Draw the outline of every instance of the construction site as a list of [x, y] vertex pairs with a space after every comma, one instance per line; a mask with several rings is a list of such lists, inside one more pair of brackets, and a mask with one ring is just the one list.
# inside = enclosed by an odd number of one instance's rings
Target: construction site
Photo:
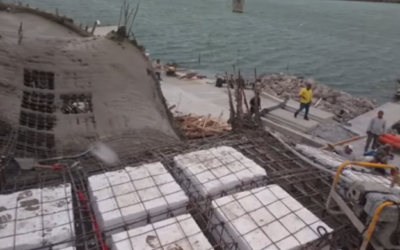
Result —
[[[362, 162], [350, 162], [322, 148], [330, 142], [321, 138], [317, 139], [308, 133], [320, 124], [331, 123], [333, 115], [314, 108], [311, 123], [293, 119], [294, 101], [285, 101], [286, 109], [281, 109], [280, 99], [262, 95], [264, 107], [277, 107], [264, 117], [257, 115], [255, 120], [246, 118], [243, 98], [252, 93], [240, 89], [212, 91], [202, 82], [179, 81], [174, 78], [158, 81], [151, 63], [129, 32], [129, 18], [114, 27], [84, 27], [63, 16], [26, 6], [0, 3], [0, 245], [2, 250], [148, 250], [186, 250], [333, 249], [400, 249], [399, 236], [400, 192], [397, 183], [398, 170], [394, 166]], [[393, 177], [375, 175], [370, 167], [392, 169]], [[136, 12], [124, 5], [120, 13]], [[398, 112], [399, 104], [393, 104], [387, 109]], [[365, 137], [357, 143], [364, 143]]]

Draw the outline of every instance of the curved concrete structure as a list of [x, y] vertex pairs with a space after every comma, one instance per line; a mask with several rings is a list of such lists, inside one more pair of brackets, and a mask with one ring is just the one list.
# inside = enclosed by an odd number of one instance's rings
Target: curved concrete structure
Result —
[[[69, 21], [63, 21], [59, 24], [44, 18], [27, 13], [0, 11], [0, 116], [0, 121], [16, 131], [14, 141], [19, 154], [43, 157], [68, 151], [86, 150], [89, 140], [100, 137], [122, 136], [136, 134], [138, 139], [134, 143], [154, 143], [154, 140], [178, 139], [176, 132], [172, 126], [172, 117], [167, 109], [159, 84], [153, 76], [151, 64], [137, 47], [130, 41], [110, 35], [106, 37], [81, 37], [88, 34], [85, 30], [80, 30]], [[19, 39], [18, 30], [22, 22], [22, 39]], [[4, 126], [0, 135], [11, 135], [4, 131]], [[57, 15], [50, 18], [59, 18]]]

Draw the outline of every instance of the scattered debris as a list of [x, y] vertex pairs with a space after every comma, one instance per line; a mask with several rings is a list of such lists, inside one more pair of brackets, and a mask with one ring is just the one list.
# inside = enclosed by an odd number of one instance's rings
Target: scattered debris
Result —
[[313, 103], [318, 104], [318, 108], [338, 115], [345, 121], [349, 120], [367, 112], [377, 107], [377, 103], [375, 100], [371, 100], [367, 98], [353, 96], [343, 91], [333, 89], [323, 84], [317, 82], [313, 79], [306, 79], [302, 77], [299, 77], [292, 75], [281, 74], [275, 74], [263, 75], [259, 77], [261, 80], [264, 88], [263, 90], [269, 94], [277, 96], [282, 98], [288, 96], [292, 99], [297, 101], [299, 100], [298, 93], [300, 89], [309, 83], [313, 86]]
[[231, 126], [226, 123], [221, 121], [220, 118], [216, 119], [211, 118], [210, 115], [206, 116], [199, 116], [192, 114], [182, 115], [174, 118], [177, 122], [187, 138], [192, 139], [201, 138], [218, 135], [224, 132], [231, 130]]

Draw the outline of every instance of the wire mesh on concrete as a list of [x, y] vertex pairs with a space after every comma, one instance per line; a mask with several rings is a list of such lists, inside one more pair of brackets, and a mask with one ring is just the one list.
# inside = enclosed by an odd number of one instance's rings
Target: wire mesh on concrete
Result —
[[[129, 146], [133, 139], [128, 136], [102, 140], [116, 151], [121, 160], [121, 165], [110, 167], [103, 164], [95, 158], [89, 155], [76, 159], [81, 162], [81, 167], [75, 168], [69, 168], [76, 160], [66, 160], [58, 162], [68, 168], [63, 171], [41, 170], [24, 171], [19, 169], [10, 160], [3, 171], [5, 179], [1, 184], [1, 194], [8, 194], [30, 189], [40, 188], [69, 183], [71, 187], [71, 193], [73, 208], [75, 236], [70, 241], [79, 249], [103, 249], [102, 244], [114, 234], [140, 227], [148, 223], [157, 223], [165, 219], [185, 214], [190, 214], [211, 245], [217, 249], [237, 249], [237, 240], [234, 235], [227, 237], [218, 237], [221, 232], [217, 226], [226, 223], [217, 218], [214, 214], [216, 209], [212, 205], [212, 201], [221, 197], [269, 185], [276, 184], [306, 209], [315, 215], [333, 231], [330, 236], [322, 239], [317, 246], [310, 244], [303, 246], [309, 249], [318, 249], [321, 244], [343, 244], [337, 240], [341, 240], [344, 236], [349, 237], [349, 232], [342, 229], [343, 224], [348, 226], [349, 222], [338, 217], [331, 216], [325, 212], [324, 205], [330, 189], [331, 177], [307, 165], [286, 149], [273, 137], [265, 133], [251, 132], [241, 134], [229, 134], [219, 137], [185, 142], [144, 144], [139, 148], [135, 145]], [[246, 180], [223, 188], [217, 192], [204, 195], [193, 182], [195, 175], [191, 176], [184, 172], [176, 163], [176, 156], [203, 150], [209, 151], [219, 147], [231, 147], [267, 172], [265, 177]], [[105, 196], [94, 199], [93, 192], [90, 188], [90, 180], [94, 176], [112, 177], [112, 172], [126, 172], [125, 176], [129, 176], [125, 184], [135, 188], [134, 192], [123, 193], [130, 189], [107, 186], [101, 188], [109, 190]], [[135, 215], [141, 215], [131, 221], [129, 212], [122, 216], [124, 208], [120, 203], [123, 195], [128, 194], [132, 196], [136, 191], [136, 199], [145, 189], [156, 189], [158, 194], [148, 200], [144, 201], [139, 199], [137, 204], [128, 203], [127, 207], [137, 205], [145, 207]], [[118, 222], [108, 228], [101, 228], [98, 203], [103, 200], [113, 200], [111, 209], [99, 211], [107, 213], [117, 209], [121, 215]], [[157, 174], [148, 176], [144, 174], [141, 179], [139, 174], [128, 175], [130, 171], [140, 171], [139, 166], [158, 162], [165, 168], [161, 175], [168, 173], [171, 177], [166, 183], [164, 179], [158, 179]], [[174, 202], [164, 197], [182, 191], [187, 198], [187, 202], [177, 203], [174, 207]], [[147, 204], [158, 199], [163, 200], [162, 205]], [[124, 182], [120, 181], [118, 185], [123, 186]], [[147, 186], [153, 182], [155, 186]], [[135, 198], [128, 199], [131, 203]], [[211, 159], [202, 159], [206, 161]]]

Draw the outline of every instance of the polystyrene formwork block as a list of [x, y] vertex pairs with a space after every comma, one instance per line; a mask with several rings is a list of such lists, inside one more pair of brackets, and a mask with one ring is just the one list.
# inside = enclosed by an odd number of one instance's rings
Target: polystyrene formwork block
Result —
[[192, 215], [185, 214], [138, 228], [116, 234], [113, 235], [111, 239], [112, 250], [135, 250], [139, 249], [144, 250], [152, 250], [156, 249], [159, 250], [166, 249], [211, 250], [213, 248], [203, 234], [191, 216]]
[[266, 171], [254, 162], [236, 150], [230, 147], [223, 146], [221, 147], [213, 148], [176, 156], [174, 159], [176, 166], [182, 170], [186, 178], [190, 179], [191, 182], [194, 189], [204, 196], [218, 194], [224, 191], [231, 190], [236, 186], [244, 182], [253, 181], [266, 177]]
[[227, 242], [232, 241], [236, 241], [239, 245], [239, 249], [243, 250], [274, 249], [286, 250], [291, 249], [299, 249], [306, 244], [314, 241], [320, 237], [317, 231], [317, 227], [321, 226], [325, 228], [328, 233], [332, 231], [328, 226], [321, 221], [280, 187], [276, 185], [271, 185], [255, 189], [220, 198], [212, 201], [212, 207], [214, 211], [213, 223], [224, 222], [225, 228], [227, 233], [220, 235], [216, 234], [219, 230], [215, 231], [214, 236], [217, 240], [221, 238]]
[[146, 224], [148, 218], [152, 222], [154, 222], [168, 218], [168, 211], [170, 211], [175, 215], [185, 213], [188, 198], [161, 163], [158, 162], [137, 167], [127, 167], [121, 170], [97, 175], [89, 177], [89, 193], [93, 208], [100, 228], [109, 235], [122, 230], [121, 226], [127, 225], [131, 228], [142, 226]]
[[2, 250], [13, 250], [32, 249], [52, 245], [54, 245], [52, 249], [61, 249], [73, 245], [74, 231], [73, 204], [72, 205], [71, 186], [67, 184], [62, 185], [40, 189], [33, 189], [15, 193], [0, 196], [0, 216], [2, 220], [0, 224], [0, 245]]

